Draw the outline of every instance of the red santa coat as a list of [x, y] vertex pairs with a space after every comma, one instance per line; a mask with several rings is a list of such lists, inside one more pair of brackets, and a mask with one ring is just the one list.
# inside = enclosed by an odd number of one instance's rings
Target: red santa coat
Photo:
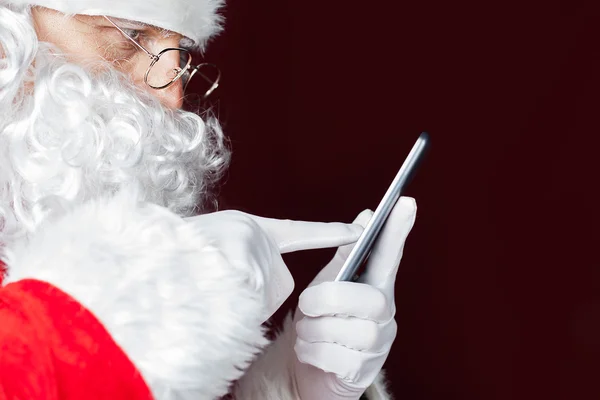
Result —
[[[140, 205], [131, 194], [92, 201], [74, 209], [59, 219], [42, 227], [26, 241], [6, 246], [8, 276], [0, 289], [0, 400], [32, 399], [57, 400], [80, 399], [177, 399], [211, 400], [230, 394], [238, 400], [298, 400], [289, 366], [295, 338], [289, 319], [283, 331], [274, 342], [268, 343], [261, 325], [262, 299], [248, 282], [252, 281], [251, 271], [241, 271], [224, 263], [218, 251], [203, 241], [202, 233], [164, 208], [151, 205]], [[369, 400], [390, 400], [381, 378], [366, 393]]]
[[96, 317], [68, 295], [50, 284], [35, 280], [23, 280], [0, 288], [0, 400], [26, 399], [35, 400], [77, 400], [82, 399], [147, 400], [153, 397], [140, 373]]

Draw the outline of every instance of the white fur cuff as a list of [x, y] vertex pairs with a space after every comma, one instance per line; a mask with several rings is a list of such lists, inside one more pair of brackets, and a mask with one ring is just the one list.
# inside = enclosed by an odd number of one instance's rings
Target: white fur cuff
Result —
[[261, 326], [263, 299], [249, 284], [249, 273], [230, 267], [217, 249], [208, 244], [194, 224], [188, 223], [166, 209], [155, 205], [140, 205], [132, 194], [122, 194], [115, 197], [89, 202], [55, 221], [46, 223], [28, 241], [8, 249], [9, 281], [31, 278], [49, 282], [74, 297], [99, 318], [140, 371], [157, 399], [179, 399], [212, 400], [226, 394], [231, 383], [239, 378], [255, 356], [266, 343]]

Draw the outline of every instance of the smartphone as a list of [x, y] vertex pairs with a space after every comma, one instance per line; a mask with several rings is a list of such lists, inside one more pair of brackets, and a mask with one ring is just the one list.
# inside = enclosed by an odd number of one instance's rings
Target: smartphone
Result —
[[401, 167], [358, 240], [334, 281], [351, 281], [355, 280], [356, 274], [369, 255], [374, 244], [380, 232], [396, 203], [401, 196], [403, 190], [415, 173], [426, 150], [429, 146], [429, 136], [425, 131], [419, 136]]

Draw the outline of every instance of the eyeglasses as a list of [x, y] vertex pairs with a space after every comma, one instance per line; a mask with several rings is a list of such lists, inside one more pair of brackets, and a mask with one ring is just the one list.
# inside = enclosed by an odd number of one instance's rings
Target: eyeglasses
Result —
[[[180, 79], [183, 81], [183, 90], [185, 94], [191, 80], [196, 74], [203, 78], [208, 87], [201, 97], [204, 101], [219, 85], [221, 74], [220, 70], [214, 64], [204, 63], [192, 66], [192, 55], [188, 50], [181, 48], [167, 48], [155, 55], [144, 47], [129, 35], [108, 17], [104, 16], [107, 20], [129, 40], [150, 57], [151, 61], [149, 66], [144, 76], [144, 82], [151, 88], [159, 90], [167, 88]], [[175, 55], [180, 63], [179, 67], [173, 68], [168, 65]]]

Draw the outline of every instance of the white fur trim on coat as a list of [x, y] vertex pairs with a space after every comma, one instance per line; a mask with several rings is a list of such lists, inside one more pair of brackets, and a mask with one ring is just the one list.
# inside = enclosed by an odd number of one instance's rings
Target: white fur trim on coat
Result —
[[222, 30], [223, 17], [217, 12], [224, 6], [225, 0], [6, 0], [6, 3], [19, 6], [26, 5], [36, 5], [56, 10], [68, 14], [103, 15], [126, 19], [145, 23], [179, 33], [195, 42], [196, 47], [203, 48], [210, 38]]
[[[284, 323], [283, 330], [277, 337], [254, 362], [243, 377], [236, 384], [233, 391], [235, 400], [318, 400], [316, 399], [299, 399], [292, 374], [288, 357], [292, 353], [296, 336], [291, 315], [288, 315]], [[392, 400], [393, 398], [387, 389], [383, 372], [380, 372], [375, 381], [365, 392], [365, 397], [369, 400]]]
[[53, 222], [46, 223], [27, 241], [6, 249], [9, 272], [7, 282], [30, 278], [49, 282], [77, 299], [101, 321], [142, 374], [157, 400], [168, 399], [212, 400], [226, 394], [232, 382], [237, 381], [267, 342], [261, 325], [265, 297], [254, 289], [252, 272], [230, 266], [218, 249], [207, 242], [197, 224], [188, 223], [161, 206], [138, 203], [133, 195], [125, 193], [115, 197], [95, 200], [77, 207]]

